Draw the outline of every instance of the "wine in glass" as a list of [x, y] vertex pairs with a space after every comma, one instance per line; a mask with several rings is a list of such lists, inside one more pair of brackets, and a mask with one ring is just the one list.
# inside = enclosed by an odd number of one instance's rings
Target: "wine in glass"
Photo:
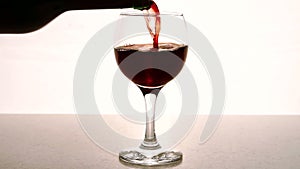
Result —
[[[183, 15], [178, 13], [151, 13], [134, 11], [130, 12], [121, 13], [119, 24], [116, 31], [116, 42], [114, 48], [115, 57], [118, 65], [122, 73], [129, 79], [136, 84], [143, 94], [145, 100], [146, 110], [146, 129], [144, 139], [139, 147], [134, 150], [123, 151], [119, 153], [119, 158], [122, 162], [146, 166], [163, 165], [176, 163], [182, 161], [182, 152], [164, 151], [157, 139], [155, 132], [155, 104], [157, 96], [162, 88], [175, 77], [176, 77], [183, 67], [187, 56], [188, 48], [186, 41], [186, 27]], [[174, 25], [174, 18], [180, 18], [180, 24]], [[173, 29], [176, 27], [180, 30], [184, 30], [184, 32], [178, 32]], [[158, 37], [160, 32], [160, 40]]]

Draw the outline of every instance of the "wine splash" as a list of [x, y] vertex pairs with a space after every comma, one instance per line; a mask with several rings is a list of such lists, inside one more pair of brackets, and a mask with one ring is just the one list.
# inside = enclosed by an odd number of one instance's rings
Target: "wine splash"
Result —
[[[161, 20], [159, 15], [160, 13], [158, 7], [154, 1], [152, 1], [152, 3], [149, 9], [144, 11], [149, 15], [144, 17], [146, 22], [147, 28], [153, 40], [153, 48], [158, 48], [158, 39], [160, 31]], [[150, 23], [153, 16], [155, 17], [155, 21], [154, 32], [152, 29]]]

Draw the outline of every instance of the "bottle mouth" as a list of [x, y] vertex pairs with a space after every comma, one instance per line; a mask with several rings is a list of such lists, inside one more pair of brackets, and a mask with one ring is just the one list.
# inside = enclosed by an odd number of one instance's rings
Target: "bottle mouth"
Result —
[[183, 16], [183, 14], [182, 13], [174, 12], [165, 12], [165, 11], [158, 13], [149, 13], [142, 11], [124, 11], [126, 12], [121, 12], [120, 15], [123, 16]]

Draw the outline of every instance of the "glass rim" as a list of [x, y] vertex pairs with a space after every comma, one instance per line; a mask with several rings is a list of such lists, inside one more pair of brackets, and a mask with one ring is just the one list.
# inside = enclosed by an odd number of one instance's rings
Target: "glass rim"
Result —
[[183, 13], [175, 12], [173, 12], [163, 11], [158, 14], [156, 13], [147, 13], [143, 11], [138, 11], [134, 10], [136, 11], [125, 11], [120, 13], [121, 16], [183, 16]]

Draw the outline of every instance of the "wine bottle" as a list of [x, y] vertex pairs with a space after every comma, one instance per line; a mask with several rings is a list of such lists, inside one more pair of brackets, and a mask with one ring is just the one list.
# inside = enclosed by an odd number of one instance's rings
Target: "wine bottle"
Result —
[[66, 11], [73, 10], [103, 9], [110, 9], [133, 8], [141, 10], [145, 9], [149, 9], [152, 3], [152, 0], [0, 0], [0, 33], [26, 33], [34, 31], [39, 29], [61, 14]]

